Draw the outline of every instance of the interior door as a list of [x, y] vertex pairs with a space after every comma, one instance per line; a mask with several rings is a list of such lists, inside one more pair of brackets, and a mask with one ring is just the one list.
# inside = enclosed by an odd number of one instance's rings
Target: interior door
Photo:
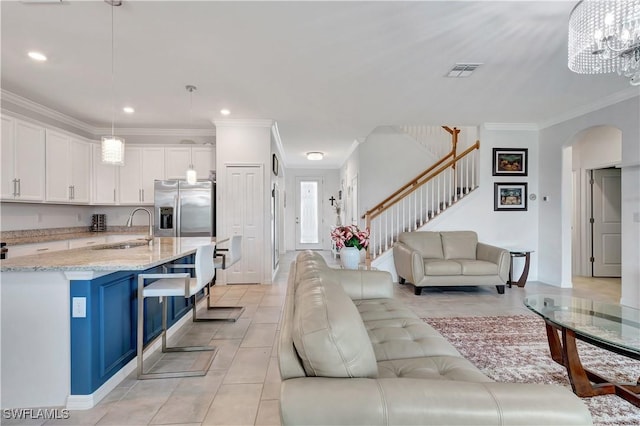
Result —
[[296, 242], [295, 246], [296, 250], [314, 249], [318, 250], [322, 248], [321, 225], [322, 225], [321, 206], [321, 195], [323, 192], [322, 183], [322, 179], [318, 177], [296, 177]]
[[621, 277], [621, 176], [620, 169], [612, 168], [608, 169], [592, 170], [592, 254], [592, 277]]
[[265, 255], [264, 232], [264, 182], [262, 166], [226, 166], [225, 189], [226, 197], [225, 214], [226, 232], [219, 236], [223, 238], [235, 235], [243, 235], [242, 241], [241, 260], [226, 270], [226, 284], [259, 283], [263, 281], [263, 269]]

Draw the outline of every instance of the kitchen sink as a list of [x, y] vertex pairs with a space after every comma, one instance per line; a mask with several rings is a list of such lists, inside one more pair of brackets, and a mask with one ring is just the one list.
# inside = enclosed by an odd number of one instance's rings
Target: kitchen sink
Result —
[[124, 242], [94, 247], [93, 250], [103, 250], [122, 249], [126, 249], [138, 247], [148, 245], [148, 241], [136, 241], [132, 242]]

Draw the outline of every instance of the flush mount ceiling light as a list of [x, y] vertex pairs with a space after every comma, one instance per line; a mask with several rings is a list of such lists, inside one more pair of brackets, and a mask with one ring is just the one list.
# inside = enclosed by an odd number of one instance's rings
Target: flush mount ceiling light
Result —
[[221, 114], [226, 116], [230, 114], [230, 110], [226, 109], [224, 109], [220, 110], [220, 112]]
[[111, 135], [102, 137], [101, 142], [101, 157], [102, 163], [121, 166], [124, 165], [124, 147], [125, 141], [123, 138], [115, 136], [115, 92], [114, 69], [114, 8], [121, 5], [121, 2], [105, 0], [111, 7], [111, 84], [112, 106]]
[[32, 59], [36, 61], [42, 62], [47, 60], [47, 57], [43, 54], [39, 52], [35, 51], [30, 51], [29, 53], [28, 51], [28, 56]]
[[[191, 184], [195, 184], [197, 181], [197, 173], [194, 168], [193, 164], [190, 164], [188, 169], [186, 172], [186, 179], [187, 183]], [[189, 120], [191, 125], [192, 119], [192, 104], [193, 104], [192, 100], [193, 92], [198, 88], [193, 85], [188, 85], [184, 87], [190, 93], [190, 99]]]
[[135, 110], [134, 108], [129, 106], [125, 106], [123, 109], [124, 112], [130, 114], [132, 114], [136, 111]]
[[570, 15], [569, 22], [568, 47], [568, 65], [570, 70], [580, 74], [598, 74], [615, 72], [630, 78], [631, 85], [640, 85], [640, 0], [613, 1], [591, 0], [582, 0], [576, 4]]
[[307, 159], [313, 161], [318, 161], [323, 159], [324, 155], [324, 153], [320, 152], [307, 152], [306, 155]]

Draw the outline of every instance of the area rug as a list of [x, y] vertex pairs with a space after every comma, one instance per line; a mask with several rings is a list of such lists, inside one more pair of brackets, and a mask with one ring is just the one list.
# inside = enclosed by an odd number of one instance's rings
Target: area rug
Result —
[[[500, 382], [509, 382], [559, 384], [571, 388], [565, 368], [551, 360], [547, 341], [544, 320], [535, 316], [519, 315], [515, 316], [427, 318], [423, 320], [435, 328], [457, 348], [461, 354], [475, 365], [489, 377]], [[578, 348], [583, 365], [598, 372], [612, 380], [635, 383], [640, 376], [640, 362], [601, 349], [579, 341]], [[589, 408], [595, 425], [640, 425], [640, 409], [615, 395], [606, 395], [582, 399]]]

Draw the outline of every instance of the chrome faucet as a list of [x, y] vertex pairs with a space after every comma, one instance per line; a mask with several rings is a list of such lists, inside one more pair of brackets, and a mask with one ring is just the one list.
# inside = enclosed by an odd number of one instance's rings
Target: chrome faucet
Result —
[[132, 227], [134, 214], [138, 211], [144, 211], [147, 213], [149, 221], [149, 227], [148, 234], [149, 244], [151, 244], [153, 240], [153, 225], [151, 213], [148, 209], [140, 207], [135, 209], [131, 212], [131, 213], [127, 221], [126, 226], [127, 227]]

